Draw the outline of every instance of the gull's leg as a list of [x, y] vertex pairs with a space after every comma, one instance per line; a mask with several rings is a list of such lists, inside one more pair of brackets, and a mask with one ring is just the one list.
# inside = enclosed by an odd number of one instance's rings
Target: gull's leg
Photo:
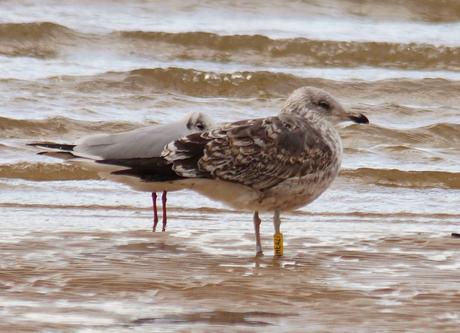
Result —
[[164, 191], [162, 195], [162, 214], [163, 212], [162, 219], [162, 230], [163, 232], [166, 231], [167, 217], [166, 209], [167, 199], [167, 191]]
[[281, 232], [280, 231], [281, 220], [280, 219], [280, 212], [279, 210], [275, 210], [273, 219], [275, 232], [274, 237], [274, 252], [275, 256], [283, 256], [283, 236]]
[[154, 232], [156, 231], [156, 227], [158, 223], [158, 219], [157, 206], [156, 202], [157, 198], [157, 194], [154, 192], [152, 192], [152, 196], [153, 212], [154, 216], [153, 217], [154, 224], [153, 222], [152, 232]]
[[256, 240], [256, 256], [261, 256], [263, 255], [262, 244], [261, 246], [260, 229], [261, 219], [259, 218], [258, 211], [254, 211], [253, 221], [254, 225], [255, 234]]

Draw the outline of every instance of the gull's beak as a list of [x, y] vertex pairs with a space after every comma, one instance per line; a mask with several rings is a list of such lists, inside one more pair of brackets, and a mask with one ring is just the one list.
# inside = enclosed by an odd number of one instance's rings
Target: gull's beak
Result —
[[361, 124], [368, 124], [369, 122], [368, 118], [364, 115], [363, 114], [355, 115], [349, 114], [348, 117], [348, 119], [356, 123]]

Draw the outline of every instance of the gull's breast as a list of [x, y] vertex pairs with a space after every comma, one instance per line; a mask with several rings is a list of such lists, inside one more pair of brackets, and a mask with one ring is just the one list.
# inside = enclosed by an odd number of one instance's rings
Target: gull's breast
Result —
[[321, 171], [301, 177], [291, 178], [284, 181], [264, 193], [263, 194], [259, 201], [259, 210], [264, 211], [266, 210], [271, 211], [275, 209], [283, 211], [288, 211], [300, 208], [310, 203], [320, 196], [332, 183], [338, 174], [339, 166], [338, 164], [327, 170]]

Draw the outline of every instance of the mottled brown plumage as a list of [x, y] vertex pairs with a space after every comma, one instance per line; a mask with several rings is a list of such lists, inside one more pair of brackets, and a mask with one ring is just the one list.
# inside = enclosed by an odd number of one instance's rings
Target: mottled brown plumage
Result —
[[[210, 131], [191, 135], [176, 141], [165, 149], [163, 156], [173, 164], [173, 171], [184, 177], [200, 177], [215, 178], [245, 185], [259, 191], [263, 191], [272, 187], [289, 178], [295, 177], [299, 178], [325, 168], [331, 160], [332, 154], [331, 148], [318, 131], [302, 118], [294, 115], [282, 114], [275, 117], [257, 119], [232, 123]], [[198, 163], [189, 163], [196, 160]]]

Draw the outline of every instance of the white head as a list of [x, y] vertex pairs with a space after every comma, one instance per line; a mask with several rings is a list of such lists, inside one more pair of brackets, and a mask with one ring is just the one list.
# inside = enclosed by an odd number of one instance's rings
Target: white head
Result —
[[334, 124], [345, 121], [352, 121], [358, 123], [369, 123], [368, 118], [361, 114], [357, 115], [346, 112], [338, 101], [328, 93], [322, 89], [311, 87], [302, 87], [297, 89], [289, 96], [280, 112], [281, 113], [286, 113], [308, 118], [323, 118]]
[[210, 117], [201, 112], [192, 112], [190, 113], [189, 113], [185, 116], [186, 124], [187, 129], [191, 132], [201, 132], [206, 131], [210, 129], [214, 126], [214, 124]]

